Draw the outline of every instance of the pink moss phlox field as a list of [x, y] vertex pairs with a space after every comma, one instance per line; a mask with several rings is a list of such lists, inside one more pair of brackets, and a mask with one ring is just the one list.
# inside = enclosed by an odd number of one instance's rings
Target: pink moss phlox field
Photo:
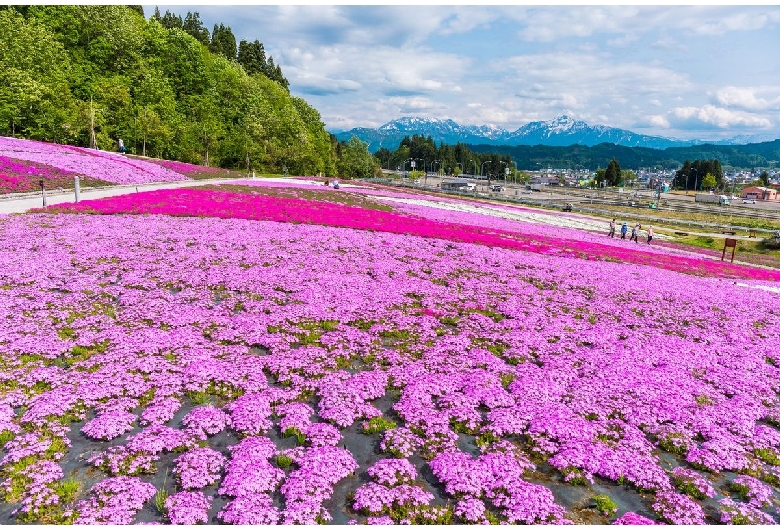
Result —
[[352, 206], [295, 198], [287, 198], [212, 190], [186, 189], [182, 190], [158, 190], [72, 204], [55, 205], [54, 211], [110, 214], [125, 213], [248, 219], [325, 225], [399, 234], [411, 234], [426, 237], [562, 256], [581, 257], [592, 260], [612, 260], [626, 263], [645, 264], [691, 274], [775, 281], [780, 281], [780, 272], [667, 253], [660, 250], [638, 250], [631, 247], [538, 234], [531, 236], [515, 231], [434, 220], [391, 212], [365, 209]]
[[[7, 156], [0, 156], [0, 194], [39, 191], [39, 181], [43, 180], [46, 188], [50, 189], [58, 187], [64, 187], [72, 185], [75, 173], [61, 170], [44, 164], [27, 162], [23, 160], [16, 160]], [[90, 179], [84, 185], [91, 184]]]
[[89, 177], [116, 184], [139, 184], [151, 182], [165, 182], [191, 180], [186, 176], [156, 164], [137, 159], [131, 159], [116, 153], [42, 142], [4, 137], [0, 137], [0, 156], [45, 165], [70, 174]]
[[[637, 524], [652, 520], [678, 524], [773, 520], [779, 471], [773, 462], [780, 445], [780, 361], [776, 330], [780, 328], [777, 293], [744, 287], [716, 275], [680, 274], [666, 265], [679, 258], [659, 253], [643, 264], [578, 259], [570, 253], [526, 251], [479, 237], [520, 241], [521, 235], [484, 228], [454, 240], [465, 225], [426, 224], [425, 218], [395, 217], [404, 233], [352, 229], [351, 210], [318, 203], [311, 225], [263, 220], [159, 215], [25, 215], [0, 217], [0, 341], [3, 354], [0, 382], [3, 500], [17, 508], [16, 521], [128, 524], [142, 520], [246, 524], [307, 524], [347, 521], [382, 524], [447, 520], [458, 524], [576, 522], [579, 508], [558, 492], [588, 490], [591, 481], [631, 499], [617, 522]], [[73, 503], [58, 497], [67, 469], [100, 481], [77, 492]], [[164, 474], [173, 488], [166, 520], [151, 500]], [[744, 493], [740, 503], [708, 496], [725, 478]], [[305, 202], [262, 202], [271, 213], [287, 207], [285, 220], [299, 219], [293, 207], [315, 208]], [[343, 227], [324, 226], [326, 214], [345, 221]], [[244, 205], [234, 193], [215, 196]], [[694, 485], [706, 499], [698, 499], [685, 485]], [[388, 218], [355, 213], [371, 222]]]

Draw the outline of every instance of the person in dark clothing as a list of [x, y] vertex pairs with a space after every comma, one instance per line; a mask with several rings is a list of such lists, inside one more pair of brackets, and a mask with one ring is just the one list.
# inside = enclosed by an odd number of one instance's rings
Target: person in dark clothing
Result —
[[624, 222], [621, 227], [621, 239], [625, 239], [626, 235], [628, 231], [627, 223], [625, 222]]
[[630, 241], [633, 240], [637, 243], [638, 243], [638, 235], [640, 228], [641, 230], [641, 225], [637, 223], [632, 229], [631, 238], [630, 236]]

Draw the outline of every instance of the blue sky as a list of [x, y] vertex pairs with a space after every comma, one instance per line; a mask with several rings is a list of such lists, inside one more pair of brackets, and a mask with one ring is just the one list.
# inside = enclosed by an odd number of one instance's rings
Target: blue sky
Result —
[[[681, 138], [717, 139], [745, 135], [780, 139], [780, 7], [771, 5], [745, 6], [517, 6], [285, 5], [189, 5], [158, 5], [163, 14], [167, 8], [183, 17], [187, 11], [198, 11], [207, 29], [220, 22], [231, 27], [237, 39], [260, 40], [290, 82], [290, 91], [315, 106], [330, 131], [379, 126], [400, 116], [424, 116], [453, 120], [462, 125], [495, 125], [511, 131], [531, 121], [550, 120], [563, 113], [593, 125], [601, 124], [647, 134]], [[152, 15], [155, 5], [144, 5], [145, 14]]]

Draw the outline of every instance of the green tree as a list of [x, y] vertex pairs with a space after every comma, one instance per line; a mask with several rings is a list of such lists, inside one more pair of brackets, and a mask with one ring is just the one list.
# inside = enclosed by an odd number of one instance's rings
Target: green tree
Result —
[[167, 29], [181, 29], [183, 26], [183, 21], [181, 16], [174, 14], [167, 10], [163, 16], [159, 18], [159, 10], [155, 10], [155, 17], [159, 21], [161, 25]]
[[209, 48], [212, 53], [219, 54], [229, 59], [235, 60], [237, 56], [237, 49], [235, 37], [230, 27], [221, 23], [219, 24], [215, 24], [212, 33], [211, 42]]
[[183, 22], [181, 29], [182, 29], [202, 44], [208, 46], [210, 43], [210, 37], [208, 29], [204, 27], [199, 15], [198, 11], [193, 12], [188, 12]]
[[247, 73], [251, 75], [260, 73], [265, 75], [265, 70], [267, 66], [266, 61], [266, 57], [263, 44], [256, 40], [252, 42], [241, 40], [238, 47], [237, 58], [238, 63], [242, 65]]
[[702, 180], [702, 187], [706, 189], [712, 189], [717, 186], [717, 182], [715, 176], [711, 173], [707, 173]]
[[762, 186], [765, 187], [769, 186], [769, 176], [767, 172], [768, 171], [762, 171], [762, 172], [759, 177]]
[[5, 135], [21, 135], [25, 137], [52, 141], [65, 139], [73, 133], [76, 107], [67, 83], [67, 71], [70, 63], [62, 45], [54, 39], [46, 26], [33, 19], [27, 20], [14, 9], [0, 10], [0, 68], [0, 127]]
[[636, 181], [637, 181], [638, 177], [634, 171], [625, 169], [621, 171], [621, 179], [623, 183], [628, 186], [633, 186]]
[[357, 136], [352, 136], [348, 142], [343, 146], [338, 166], [338, 172], [341, 177], [346, 179], [361, 178], [368, 178], [373, 176], [375, 168], [378, 164], [372, 155], [368, 151], [367, 144], [359, 140]]
[[606, 169], [604, 176], [608, 186], [617, 186], [621, 184], [621, 169], [619, 163], [614, 157], [609, 163]]

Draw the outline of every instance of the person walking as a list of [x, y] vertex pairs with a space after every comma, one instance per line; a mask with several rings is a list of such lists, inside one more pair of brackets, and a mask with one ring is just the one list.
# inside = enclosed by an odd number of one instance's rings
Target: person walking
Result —
[[653, 238], [653, 229], [652, 225], [650, 225], [647, 230], [647, 241], [648, 245], [650, 244]]
[[627, 222], [624, 221], [621, 227], [621, 239], [625, 239], [626, 235], [628, 231]]
[[127, 150], [122, 139], [120, 137], [118, 140], [118, 149], [120, 153], [125, 153], [128, 151]]
[[609, 237], [613, 237], [614, 239], [615, 231], [615, 218], [613, 218], [611, 222], [609, 224]]
[[638, 233], [641, 228], [641, 226], [638, 222], [632, 229], [631, 235], [629, 241], [634, 240], [637, 244], [638, 242]]

